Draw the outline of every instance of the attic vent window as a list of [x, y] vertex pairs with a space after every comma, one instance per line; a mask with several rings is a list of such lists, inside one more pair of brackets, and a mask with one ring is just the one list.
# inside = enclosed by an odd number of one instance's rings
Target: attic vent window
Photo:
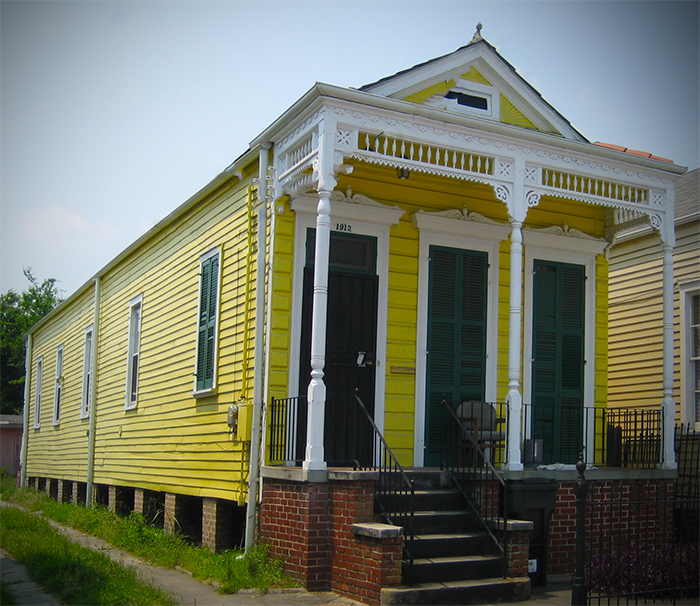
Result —
[[488, 100], [487, 98], [450, 90], [445, 96], [446, 99], [455, 99], [459, 105], [460, 105], [486, 111], [488, 110]]

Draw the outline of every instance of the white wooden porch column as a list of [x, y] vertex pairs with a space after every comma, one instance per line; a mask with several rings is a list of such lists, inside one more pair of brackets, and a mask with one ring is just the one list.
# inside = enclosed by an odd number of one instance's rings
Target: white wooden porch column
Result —
[[661, 467], [667, 469], [677, 469], [674, 447], [676, 406], [673, 397], [673, 342], [674, 338], [673, 329], [674, 303], [673, 266], [673, 246], [663, 242], [662, 235], [663, 254], [663, 391], [664, 397], [661, 407], [663, 430], [663, 442], [664, 446]]
[[308, 405], [306, 453], [302, 468], [310, 470], [322, 470], [327, 469], [324, 454], [324, 429], [326, 394], [326, 387], [323, 379], [324, 375], [328, 287], [331, 212], [330, 191], [319, 191], [319, 199], [317, 209], [314, 266], [314, 274], [311, 346], [311, 380], [307, 391]]
[[522, 242], [522, 222], [511, 219], [510, 273], [509, 323], [508, 384], [509, 388], [507, 400], [509, 414], [508, 419], [508, 447], [507, 468], [512, 471], [522, 471], [523, 467], [520, 447], [521, 439], [522, 396], [520, 391], [521, 365], [522, 290], [523, 247]]

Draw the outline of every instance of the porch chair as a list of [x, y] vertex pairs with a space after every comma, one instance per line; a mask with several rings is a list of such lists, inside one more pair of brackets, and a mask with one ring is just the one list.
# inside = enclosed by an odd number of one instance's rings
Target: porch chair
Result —
[[[500, 430], [499, 426], [504, 425], [506, 420], [502, 417], [498, 417], [496, 410], [490, 402], [471, 401], [460, 404], [456, 411], [457, 416], [464, 427], [471, 432], [474, 440], [484, 452], [487, 459], [492, 461], [492, 451], [505, 440], [506, 434], [504, 430]], [[467, 439], [461, 434], [460, 439], [460, 457], [463, 451], [472, 451], [473, 464], [476, 465], [477, 461], [476, 453]]]

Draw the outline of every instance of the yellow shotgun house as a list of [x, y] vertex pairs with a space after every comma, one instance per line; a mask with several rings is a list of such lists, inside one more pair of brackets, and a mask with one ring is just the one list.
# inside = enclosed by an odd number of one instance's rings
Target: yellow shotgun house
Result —
[[[480, 27], [471, 42], [455, 51], [356, 89], [318, 83], [268, 126], [230, 166], [95, 275], [28, 333], [23, 480], [62, 498], [104, 503], [122, 510], [163, 511], [166, 529], [176, 524], [207, 546], [221, 547], [252, 540], [261, 474], [275, 476], [274, 467], [294, 469], [305, 479], [322, 478], [331, 469], [373, 467], [378, 439], [358, 400], [403, 468], [440, 468], [444, 406], [456, 410], [465, 402], [488, 403], [495, 423], [485, 453], [497, 472], [513, 479], [537, 466], [573, 466], [582, 452], [586, 463], [604, 466], [608, 390], [608, 247], [614, 235], [630, 225], [649, 224], [660, 242], [664, 305], [673, 298], [674, 182], [686, 169], [662, 158], [589, 142], [480, 35]], [[665, 359], [656, 409], [666, 422], [657, 459], [660, 470], [674, 470], [672, 361]], [[663, 315], [664, 348], [672, 346], [672, 317]]]

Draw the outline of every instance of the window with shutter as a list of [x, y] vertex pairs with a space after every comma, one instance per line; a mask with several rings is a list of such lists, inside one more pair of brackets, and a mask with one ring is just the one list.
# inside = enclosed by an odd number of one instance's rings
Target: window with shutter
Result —
[[543, 439], [543, 455], [546, 463], [575, 463], [583, 445], [582, 425], [584, 370], [584, 340], [585, 270], [584, 266], [548, 261], [535, 260], [533, 291], [533, 352], [532, 373], [533, 437]]
[[201, 262], [200, 273], [200, 291], [197, 348], [196, 369], [196, 384], [195, 391], [199, 392], [213, 389], [215, 385], [216, 349], [218, 302], [219, 268], [219, 252], [215, 251], [204, 256]]
[[472, 400], [483, 401], [485, 396], [486, 368], [486, 329], [488, 254], [481, 252], [431, 246], [428, 303], [428, 339], [425, 465], [431, 466], [439, 464], [441, 436], [441, 401], [446, 398], [454, 407], [463, 401]]

